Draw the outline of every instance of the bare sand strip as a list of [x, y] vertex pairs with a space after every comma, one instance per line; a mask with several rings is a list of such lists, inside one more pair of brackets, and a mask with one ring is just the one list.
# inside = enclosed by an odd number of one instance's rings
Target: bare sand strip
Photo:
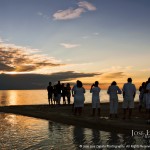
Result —
[[74, 116], [72, 112], [72, 106], [56, 106], [54, 107], [46, 105], [25, 105], [5, 106], [1, 106], [0, 108], [0, 112], [17, 114], [18, 115], [22, 115], [32, 117], [49, 120], [65, 124], [79, 126], [89, 128], [99, 129], [99, 130], [112, 132], [123, 133], [127, 133], [131, 134], [132, 130], [141, 131], [146, 130], [150, 130], [150, 125], [146, 124], [146, 122], [147, 116], [145, 112], [139, 113], [137, 108], [137, 104], [136, 103], [136, 107], [133, 112], [133, 116], [130, 120], [128, 119], [124, 120], [122, 119], [122, 115], [121, 102], [119, 105], [119, 118], [115, 119], [110, 119], [108, 118], [109, 114], [109, 104], [107, 103], [102, 103], [101, 106], [101, 117], [96, 116], [94, 117], [91, 116], [91, 104], [85, 104], [84, 110], [82, 116]]

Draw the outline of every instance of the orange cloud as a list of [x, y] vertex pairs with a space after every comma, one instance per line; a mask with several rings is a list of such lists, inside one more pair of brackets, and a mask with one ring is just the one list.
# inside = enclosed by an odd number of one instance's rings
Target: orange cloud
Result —
[[113, 73], [110, 73], [104, 76], [106, 79], [120, 78], [122, 78], [126, 76], [125, 74], [124, 76], [124, 72], [117, 72]]
[[[32, 72], [42, 68], [49, 68], [64, 65], [64, 64], [59, 63], [59, 61], [52, 57], [50, 57], [40, 54], [36, 54], [34, 53], [34, 49], [30, 49], [25, 47], [22, 47], [11, 44], [0, 43], [0, 72], [11, 72], [9, 71], [18, 72]], [[38, 51], [36, 50], [35, 50], [36, 52]]]

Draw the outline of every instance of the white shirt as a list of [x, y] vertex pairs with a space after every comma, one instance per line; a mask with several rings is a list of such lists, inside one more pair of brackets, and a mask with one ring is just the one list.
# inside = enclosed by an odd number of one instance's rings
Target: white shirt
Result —
[[134, 99], [133, 95], [134, 95], [135, 92], [136, 94], [136, 90], [135, 85], [129, 82], [127, 83], [125, 83], [123, 87], [123, 89], [122, 89], [125, 94], [124, 99], [134, 100], [132, 99]]
[[98, 87], [93, 87], [90, 91], [91, 94], [92, 92], [92, 100], [99, 100], [100, 98], [99, 94], [101, 89]]
[[121, 94], [121, 91], [118, 86], [114, 85], [110, 85], [112, 86], [109, 86], [107, 93], [110, 95], [110, 99], [118, 99], [118, 95], [116, 94]]

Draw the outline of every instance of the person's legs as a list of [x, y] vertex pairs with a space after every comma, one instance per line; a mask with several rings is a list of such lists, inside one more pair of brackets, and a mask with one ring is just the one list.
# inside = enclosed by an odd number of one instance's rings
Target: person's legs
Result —
[[93, 99], [92, 101], [92, 116], [95, 116], [96, 107], [96, 103]]
[[126, 119], [126, 113], [127, 109], [129, 106], [128, 100], [126, 99], [124, 99], [123, 104], [123, 119]]
[[150, 119], [150, 109], [148, 109], [148, 119]]
[[58, 94], [58, 105], [60, 105], [61, 95], [62, 94]]
[[115, 118], [118, 118], [118, 113], [117, 115], [118, 111], [118, 101], [117, 98], [114, 102], [114, 110]]
[[82, 107], [77, 108], [79, 109], [79, 114], [81, 117], [82, 113]]
[[63, 98], [63, 104], [66, 104], [66, 100], [64, 95]]
[[93, 108], [92, 116], [95, 116], [95, 112], [96, 108]]
[[48, 92], [48, 103], [50, 107], [50, 94]]
[[98, 115], [100, 118], [101, 113], [100, 115], [101, 110], [102, 109], [98, 108]]
[[123, 109], [123, 119], [126, 119], [126, 110], [128, 109], [124, 108]]
[[76, 117], [78, 109], [76, 106], [74, 109], [74, 114]]
[[129, 103], [129, 117], [128, 115], [129, 119], [131, 119], [132, 114], [132, 110], [134, 107], [134, 100], [130, 100]]
[[60, 101], [57, 95], [56, 100], [56, 104], [59, 105], [60, 105]]
[[110, 113], [109, 117], [111, 118], [113, 113], [113, 100], [110, 100]]
[[50, 97], [51, 104], [53, 105], [53, 103], [52, 94]]
[[67, 101], [68, 99], [68, 105], [70, 105], [70, 97], [68, 97]]
[[50, 99], [48, 97], [48, 101], [50, 107]]
[[143, 105], [139, 104], [139, 112], [141, 112], [142, 106]]
[[132, 108], [129, 108], [129, 119], [131, 119], [132, 112]]
[[74, 112], [74, 102], [72, 105], [72, 112]]

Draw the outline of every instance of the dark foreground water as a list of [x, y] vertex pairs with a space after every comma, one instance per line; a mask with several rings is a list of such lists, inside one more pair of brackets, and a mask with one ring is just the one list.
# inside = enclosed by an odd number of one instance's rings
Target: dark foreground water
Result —
[[[125, 149], [128, 147], [131, 149], [150, 149], [148, 147], [150, 142], [149, 137], [146, 138], [142, 135], [136, 135], [132, 136], [132, 131], [126, 135], [113, 132], [106, 132], [97, 130], [66, 125], [49, 121], [22, 116], [10, 114], [0, 113], [0, 150], [50, 150], [52, 149], [57, 150], [92, 149]], [[18, 105], [37, 104], [47, 104], [47, 90], [6, 90], [4, 91], [0, 91], [0, 106]], [[101, 93], [101, 102], [108, 102], [109, 98], [106, 91], [102, 90]], [[85, 96], [85, 103], [91, 102], [91, 95], [87, 89]], [[120, 95], [118, 100], [122, 101], [122, 95]], [[138, 93], [135, 100], [138, 101]], [[144, 128], [143, 130], [144, 134], [146, 132]], [[140, 132], [134, 131], [138, 134]], [[150, 131], [149, 132], [150, 135]]]
[[106, 132], [93, 129], [83, 128], [67, 125], [62, 124], [49, 121], [22, 116], [10, 114], [1, 113], [0, 116], [0, 150], [50, 150], [52, 149], [57, 150], [61, 150], [84, 149], [120, 149], [126, 149], [127, 146], [131, 149], [139, 147], [138, 149], [148, 149], [149, 144], [149, 140], [144, 138], [141, 136], [131, 136], [131, 132], [127, 134], [121, 134], [113, 132]]

